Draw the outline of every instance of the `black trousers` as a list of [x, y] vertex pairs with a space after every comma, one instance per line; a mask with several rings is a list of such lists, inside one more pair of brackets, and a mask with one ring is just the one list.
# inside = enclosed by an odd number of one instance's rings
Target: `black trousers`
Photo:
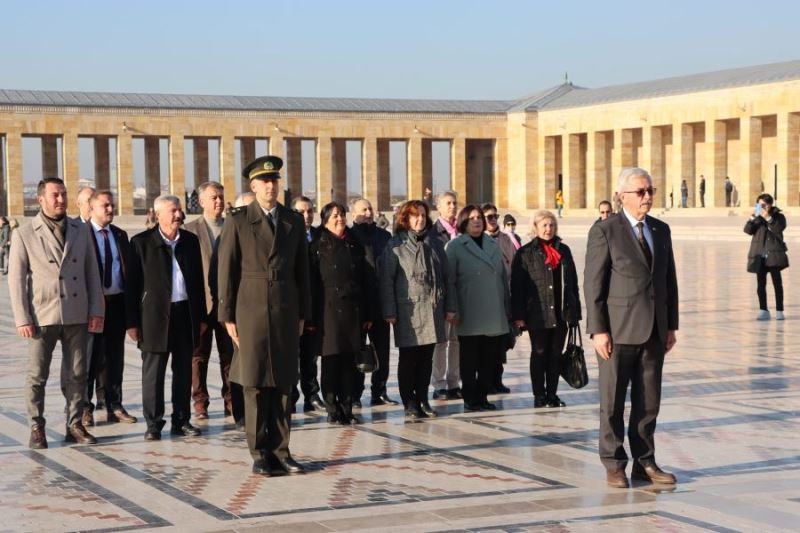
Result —
[[781, 271], [775, 268], [768, 268], [764, 267], [761, 271], [756, 274], [757, 278], [757, 294], [759, 302], [759, 308], [763, 310], [767, 310], [767, 296], [766, 292], [767, 280], [767, 273], [769, 273], [772, 281], [775, 294], [776, 306], [777, 311], [784, 311], [783, 300], [783, 288]]
[[[389, 356], [390, 348], [390, 325], [382, 319], [374, 322], [368, 333], [370, 342], [374, 345], [379, 363], [379, 369], [371, 374], [371, 396], [375, 398], [386, 393], [390, 362]], [[365, 374], [359, 372], [354, 383], [354, 390], [353, 399], [360, 399], [365, 388]]]
[[317, 377], [318, 371], [317, 361], [318, 357], [320, 341], [320, 336], [318, 331], [308, 332], [303, 333], [299, 340], [299, 391], [297, 385], [293, 386], [292, 397], [292, 404], [296, 403], [299, 399], [301, 390], [306, 401], [320, 392], [320, 385]]
[[289, 387], [284, 388], [274, 387], [255, 387], [243, 386], [245, 413], [245, 431], [250, 453], [254, 460], [260, 459], [266, 455], [271, 454], [280, 459], [286, 459], [289, 455], [289, 445], [291, 421], [291, 412], [289, 400], [291, 391]]
[[357, 374], [362, 374], [356, 369], [354, 353], [323, 355], [322, 360], [321, 384], [324, 402], [328, 413], [334, 415], [338, 414], [351, 415], [353, 398], [354, 383]]
[[607, 469], [625, 468], [628, 460], [624, 447], [624, 412], [627, 389], [630, 382], [631, 407], [628, 428], [628, 436], [632, 459], [644, 465], [655, 461], [655, 450], [654, 435], [661, 397], [662, 373], [665, 351], [665, 343], [660, 341], [655, 325], [650, 337], [646, 343], [639, 345], [614, 344], [610, 360], [604, 360], [598, 356], [599, 373], [600, 413], [599, 449], [601, 461]]
[[566, 323], [562, 322], [552, 328], [529, 331], [532, 349], [530, 361], [530, 371], [534, 397], [551, 397], [557, 394], [560, 375], [560, 357], [562, 353], [568, 330]]
[[92, 347], [87, 376], [86, 406], [90, 409], [94, 409], [92, 403], [93, 393], [96, 387], [98, 394], [98, 404], [104, 403], [109, 413], [122, 406], [122, 386], [124, 367], [124, 346], [126, 331], [125, 309], [124, 294], [105, 296], [105, 316], [103, 334], [93, 334]]
[[425, 345], [399, 348], [398, 372], [398, 380], [401, 399], [405, 407], [428, 402], [428, 391], [432, 370], [433, 355], [436, 344]]
[[[224, 324], [215, 320], [209, 320], [208, 327], [200, 337], [199, 344], [192, 355], [192, 398], [195, 412], [206, 412], [209, 406], [210, 398], [207, 386], [207, 377], [213, 338], [216, 337], [216, 342], [220, 363], [220, 372], [222, 380], [221, 396], [224, 402], [224, 408], [227, 413], [232, 412], [232, 402], [229, 376], [231, 363], [233, 356], [233, 343]], [[216, 316], [215, 311], [212, 316]]]
[[187, 300], [171, 304], [168, 328], [168, 352], [142, 352], [142, 400], [144, 417], [149, 430], [160, 431], [164, 424], [164, 393], [165, 377], [168, 359], [171, 353], [172, 385], [172, 425], [179, 426], [190, 420], [191, 368], [193, 345], [190, 310]]
[[478, 405], [487, 401], [487, 395], [493, 384], [495, 371], [496, 357], [502, 343], [506, 342], [506, 335], [494, 336], [477, 335], [479, 336], [459, 336], [459, 360], [463, 399], [465, 403]]

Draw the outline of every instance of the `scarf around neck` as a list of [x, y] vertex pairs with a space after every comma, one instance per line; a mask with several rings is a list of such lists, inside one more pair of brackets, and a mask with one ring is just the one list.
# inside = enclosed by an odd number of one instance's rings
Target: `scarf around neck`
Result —
[[458, 234], [456, 227], [452, 225], [442, 217], [440, 217], [439, 220], [442, 226], [449, 234], [451, 239], [455, 239]]
[[554, 247], [551, 242], [540, 240], [541, 245], [543, 250], [545, 254], [545, 264], [549, 266], [555, 270], [560, 264], [561, 259], [561, 255]]

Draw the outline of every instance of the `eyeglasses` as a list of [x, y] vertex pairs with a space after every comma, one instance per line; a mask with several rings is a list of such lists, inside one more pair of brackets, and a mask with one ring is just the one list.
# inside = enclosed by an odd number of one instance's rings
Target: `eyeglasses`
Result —
[[650, 187], [646, 188], [643, 188], [635, 190], [627, 191], [622, 191], [622, 193], [635, 193], [638, 197], [643, 198], [647, 194], [652, 197], [654, 196], [657, 190], [655, 187]]
[[497, 220], [499, 215], [495, 214], [489, 214], [491, 215], [487, 215], [484, 217], [488, 220], [493, 220], [491, 221]]
[[598, 212], [602, 215], [611, 214], [611, 211], [607, 211], [607, 210], [605, 211], [600, 211]]

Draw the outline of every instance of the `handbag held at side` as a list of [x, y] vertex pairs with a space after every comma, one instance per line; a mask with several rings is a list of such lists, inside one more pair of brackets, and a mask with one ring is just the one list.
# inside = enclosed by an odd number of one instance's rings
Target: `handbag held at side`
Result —
[[567, 344], [560, 361], [560, 375], [571, 387], [577, 389], [585, 387], [589, 381], [587, 368], [580, 329], [580, 325], [569, 326]]
[[359, 371], [363, 373], [368, 373], [376, 371], [379, 367], [379, 363], [376, 351], [374, 347], [371, 343], [365, 342], [356, 354], [356, 366]]

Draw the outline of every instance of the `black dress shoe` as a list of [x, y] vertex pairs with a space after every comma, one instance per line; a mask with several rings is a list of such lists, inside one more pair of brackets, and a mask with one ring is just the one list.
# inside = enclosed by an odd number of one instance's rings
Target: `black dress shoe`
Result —
[[304, 412], [317, 411], [324, 411], [325, 407], [324, 403], [318, 395], [314, 395], [309, 399], [304, 400]]
[[444, 400], [448, 399], [448, 391], [445, 389], [439, 389], [434, 391], [432, 396], [433, 400]]
[[422, 401], [424, 402], [420, 402], [419, 409], [428, 417], [434, 418], [438, 416], [437, 412], [433, 410], [429, 403], [426, 401]]
[[298, 475], [306, 473], [304, 467], [290, 456], [283, 458], [278, 458], [271, 454], [267, 460], [267, 464], [271, 475]]
[[264, 458], [255, 460], [252, 466], [252, 473], [261, 475], [270, 476], [271, 474], [271, 470], [266, 460]]
[[503, 394], [507, 394], [511, 392], [510, 388], [501, 383], [495, 386], [496, 393]]
[[407, 407], [404, 411], [404, 415], [407, 420], [415, 421], [427, 418], [427, 415], [419, 408], [415, 406], [410, 406], [412, 407]]
[[480, 404], [480, 406], [482, 410], [493, 411], [497, 409], [496, 405], [490, 402], [486, 401], [485, 401]]
[[170, 432], [173, 435], [192, 437], [201, 435], [201, 431], [197, 428], [192, 425], [188, 421], [179, 426], [172, 425]]
[[340, 424], [341, 422], [341, 415], [337, 413], [329, 413], [327, 416], [327, 422], [331, 424]]
[[446, 391], [447, 399], [452, 400], [464, 399], [463, 398], [463, 396], [461, 388], [454, 388]]
[[352, 408], [362, 408], [362, 403], [360, 399], [358, 399], [352, 401]]
[[553, 396], [546, 399], [546, 403], [548, 407], [564, 407], [567, 405], [556, 395]]
[[547, 404], [546, 400], [544, 396], [535, 396], [534, 401], [534, 408], [539, 408], [547, 406]]
[[373, 396], [371, 400], [371, 406], [388, 405], [397, 405], [400, 403], [390, 398], [386, 393], [384, 393], [378, 396]]
[[475, 412], [482, 411], [482, 406], [479, 404], [473, 404], [465, 402], [464, 405], [464, 410], [467, 411]]
[[340, 418], [340, 425], [358, 425], [362, 424], [361, 418], [353, 414], [343, 415]]
[[161, 440], [161, 432], [157, 430], [147, 430], [144, 436], [144, 440], [147, 441], [156, 441]]

